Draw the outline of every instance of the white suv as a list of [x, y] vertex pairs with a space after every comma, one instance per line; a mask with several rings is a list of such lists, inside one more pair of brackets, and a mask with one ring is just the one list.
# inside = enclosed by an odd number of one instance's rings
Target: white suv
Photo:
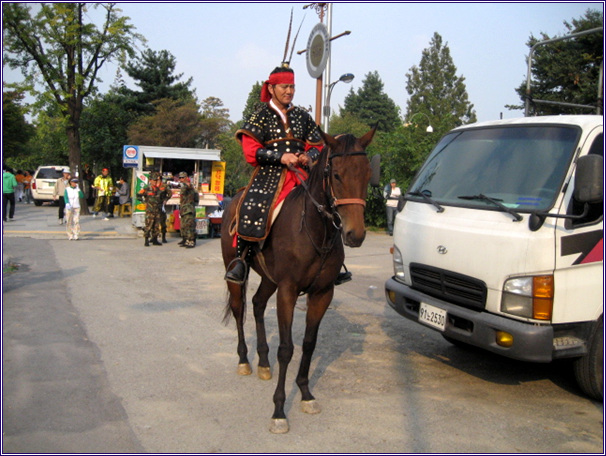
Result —
[[54, 189], [57, 179], [61, 178], [63, 174], [63, 169], [70, 168], [67, 166], [39, 166], [35, 172], [32, 181], [31, 190], [35, 206], [40, 206], [45, 202], [53, 202], [53, 197]]

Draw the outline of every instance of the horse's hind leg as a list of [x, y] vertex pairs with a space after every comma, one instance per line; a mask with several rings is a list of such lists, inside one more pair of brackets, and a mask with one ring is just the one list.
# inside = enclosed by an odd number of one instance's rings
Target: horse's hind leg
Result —
[[272, 377], [268, 355], [269, 351], [269, 347], [267, 341], [264, 319], [264, 315], [268, 301], [278, 287], [266, 278], [263, 278], [259, 287], [252, 300], [254, 308], [254, 315], [256, 323], [257, 341], [257, 351], [259, 358], [257, 373], [259, 379], [268, 380]]
[[302, 347], [302, 356], [296, 382], [300, 389], [302, 396], [301, 408], [303, 412], [311, 414], [320, 413], [321, 410], [309, 388], [309, 372], [312, 358], [316, 345], [320, 323], [333, 297], [334, 287], [322, 294], [308, 297], [308, 305], [305, 334]]
[[244, 322], [246, 310], [245, 295], [245, 291], [246, 282], [243, 286], [228, 282], [227, 286], [228, 286], [229, 297], [228, 304], [235, 319], [236, 323], [238, 338], [237, 352], [239, 357], [238, 370], [238, 375], [250, 375], [252, 372], [248, 359], [248, 350], [245, 339], [244, 328]]

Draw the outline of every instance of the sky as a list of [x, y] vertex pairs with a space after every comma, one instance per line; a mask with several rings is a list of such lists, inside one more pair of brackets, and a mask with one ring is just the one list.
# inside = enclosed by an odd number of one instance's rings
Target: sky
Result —
[[[588, 9], [603, 11], [604, 2], [436, 3], [375, 2], [371, 3], [335, 2], [332, 6], [331, 37], [347, 31], [351, 33], [331, 41], [330, 62], [330, 82], [337, 81], [343, 73], [352, 73], [355, 77], [351, 83], [338, 82], [332, 89], [331, 108], [337, 112], [350, 90], [359, 91], [367, 74], [376, 71], [384, 84], [384, 91], [405, 114], [408, 97], [406, 90], [406, 74], [421, 61], [422, 51], [430, 47], [433, 35], [437, 32], [449, 49], [458, 77], [463, 77], [469, 98], [474, 107], [478, 121], [522, 117], [524, 112], [507, 110], [505, 106], [522, 103], [514, 89], [526, 80], [528, 48], [526, 44], [531, 35], [540, 38], [542, 31], [551, 37], [568, 34], [564, 23], [582, 17]], [[225, 2], [154, 2], [134, 3], [118, 2], [120, 8], [147, 42], [138, 46], [141, 51], [147, 48], [157, 52], [167, 49], [176, 59], [176, 74], [183, 74], [181, 82], [191, 78], [199, 100], [209, 97], [219, 98], [228, 110], [232, 121], [240, 120], [249, 94], [254, 84], [266, 80], [270, 71], [282, 62], [291, 10], [293, 14], [291, 44], [297, 29], [302, 22], [291, 62], [296, 74], [295, 104], [315, 110], [316, 82], [308, 73], [305, 53], [298, 55], [298, 51], [306, 49], [311, 30], [321, 21], [314, 8], [304, 8], [309, 2], [267, 2], [247, 3]], [[115, 81], [116, 65], [102, 67], [100, 88], [103, 93]], [[19, 72], [4, 71], [5, 81], [20, 80]]]

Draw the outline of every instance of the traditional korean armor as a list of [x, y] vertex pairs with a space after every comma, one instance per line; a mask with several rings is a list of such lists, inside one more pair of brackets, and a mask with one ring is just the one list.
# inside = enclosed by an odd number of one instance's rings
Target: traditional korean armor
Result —
[[[268, 105], [264, 105], [248, 119], [241, 129], [236, 132], [236, 138], [241, 141], [242, 135], [249, 136], [264, 146], [258, 149], [255, 154], [257, 165], [252, 177], [241, 198], [237, 213], [238, 222], [237, 233], [241, 238], [250, 241], [259, 241], [265, 238], [269, 233], [269, 220], [279, 196], [288, 173], [294, 173], [284, 166], [280, 160], [283, 153], [304, 153], [307, 146], [320, 146], [323, 142], [316, 124], [309, 114], [303, 109], [299, 107], [291, 107], [287, 112], [287, 124], [283, 123], [281, 116]], [[316, 149], [312, 149], [308, 152], [313, 162], [318, 159], [319, 153]]]

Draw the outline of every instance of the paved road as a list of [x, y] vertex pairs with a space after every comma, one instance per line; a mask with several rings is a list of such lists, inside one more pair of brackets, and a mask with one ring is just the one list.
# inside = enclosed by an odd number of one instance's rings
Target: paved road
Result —
[[[176, 237], [163, 246], [146, 248], [127, 218], [105, 222], [85, 216], [83, 220], [83, 241], [68, 241], [62, 227], [56, 226], [56, 208], [17, 205], [16, 221], [6, 224], [3, 239], [3, 453], [369, 453], [603, 453], [603, 406], [580, 395], [566, 363], [539, 365], [516, 362], [476, 350], [455, 348], [432, 331], [401, 318], [384, 303], [383, 283], [391, 273], [390, 236], [370, 232], [362, 248], [346, 250], [346, 264], [354, 275], [354, 281], [338, 287], [332, 304], [323, 321], [311, 372], [311, 387], [323, 410], [319, 415], [304, 415], [299, 409], [300, 395], [294, 381], [300, 355], [305, 302], [301, 297], [295, 316], [295, 353], [287, 381], [287, 409], [291, 430], [287, 435], [272, 435], [268, 431], [275, 382], [236, 376], [236, 336], [233, 322], [222, 325], [225, 291], [218, 239], [201, 239], [195, 249], [178, 248]], [[266, 313], [271, 354], [275, 360], [278, 339], [273, 298]], [[249, 307], [247, 329], [251, 361], [256, 364], [252, 313]], [[252, 276], [249, 297], [258, 280]]]

